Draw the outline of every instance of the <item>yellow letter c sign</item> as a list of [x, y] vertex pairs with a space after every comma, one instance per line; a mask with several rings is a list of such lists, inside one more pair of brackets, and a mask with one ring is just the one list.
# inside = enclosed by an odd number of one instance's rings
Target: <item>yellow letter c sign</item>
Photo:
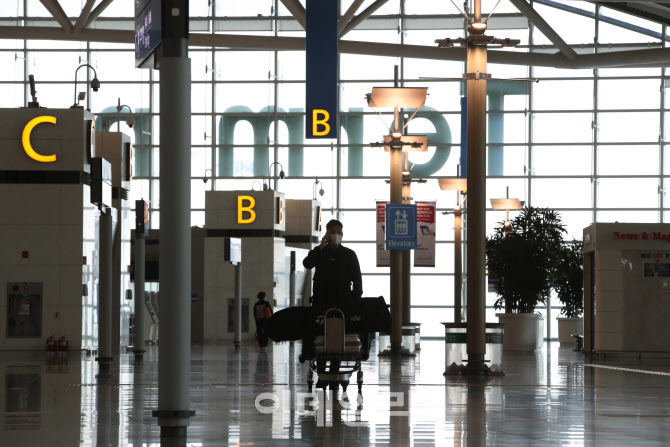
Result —
[[56, 155], [54, 154], [45, 156], [37, 153], [32, 147], [30, 139], [32, 130], [39, 124], [46, 123], [56, 124], [56, 117], [50, 116], [41, 116], [33, 119], [25, 126], [22, 136], [22, 141], [24, 150], [29, 157], [39, 162], [52, 162], [56, 161]]

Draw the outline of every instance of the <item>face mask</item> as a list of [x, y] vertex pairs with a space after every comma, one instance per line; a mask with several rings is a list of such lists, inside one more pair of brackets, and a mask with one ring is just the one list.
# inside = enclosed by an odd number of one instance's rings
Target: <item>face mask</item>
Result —
[[330, 243], [336, 246], [341, 245], [342, 239], [342, 235], [338, 234], [331, 234], [330, 237]]

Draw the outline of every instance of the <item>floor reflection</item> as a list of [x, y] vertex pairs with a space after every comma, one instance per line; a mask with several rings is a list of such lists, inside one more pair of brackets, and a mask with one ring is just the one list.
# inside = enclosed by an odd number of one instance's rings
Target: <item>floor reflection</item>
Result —
[[[357, 400], [354, 385], [348, 389], [351, 394], [307, 393], [306, 379], [307, 365], [297, 362], [300, 344], [276, 344], [265, 352], [250, 344], [236, 350], [228, 345], [195, 347], [192, 353], [191, 398], [197, 414], [188, 430], [188, 446], [268, 445], [277, 446], [398, 446], [567, 445], [607, 446], [670, 445], [670, 374], [668, 362], [586, 364], [580, 354], [552, 343], [533, 354], [505, 354], [505, 378], [444, 376], [444, 342], [424, 340], [418, 356], [395, 359], [373, 357], [363, 364], [364, 381], [362, 405]], [[150, 412], [157, 407], [157, 348], [149, 347], [143, 363], [135, 363], [132, 356], [124, 353], [106, 374], [100, 374], [93, 358], [78, 353], [0, 352], [2, 419], [0, 434], [1, 446], [160, 446], [159, 430]]]

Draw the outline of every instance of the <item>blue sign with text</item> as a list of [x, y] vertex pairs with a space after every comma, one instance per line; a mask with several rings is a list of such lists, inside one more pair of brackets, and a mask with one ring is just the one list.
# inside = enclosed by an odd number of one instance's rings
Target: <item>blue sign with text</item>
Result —
[[156, 49], [161, 43], [163, 35], [162, 30], [162, 15], [161, 0], [146, 0], [142, 1], [136, 0], [135, 31], [135, 60], [136, 68], [153, 68], [153, 61], [148, 64], [144, 65], [151, 57]]
[[325, 138], [332, 139], [337, 138], [339, 128], [338, 123], [338, 84], [337, 80], [338, 70], [338, 0], [306, 0], [306, 88], [306, 138]]
[[417, 206], [414, 204], [386, 204], [386, 250], [409, 250], [417, 248]]

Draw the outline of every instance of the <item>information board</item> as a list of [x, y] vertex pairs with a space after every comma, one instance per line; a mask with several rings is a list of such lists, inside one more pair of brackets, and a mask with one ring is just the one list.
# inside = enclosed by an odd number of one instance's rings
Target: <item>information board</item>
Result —
[[162, 40], [162, 13], [161, 0], [135, 0], [135, 64], [136, 68], [153, 68], [153, 63], [146, 63], [152, 61], [151, 57], [156, 49], [160, 44]]

